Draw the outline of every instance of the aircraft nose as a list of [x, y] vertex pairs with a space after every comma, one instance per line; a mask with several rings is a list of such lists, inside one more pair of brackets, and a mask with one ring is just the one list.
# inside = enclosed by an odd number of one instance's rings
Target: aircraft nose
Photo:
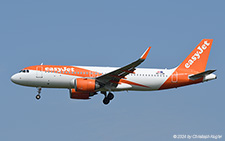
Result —
[[14, 74], [11, 78], [11, 80], [13, 83], [17, 83], [19, 79], [18, 74]]

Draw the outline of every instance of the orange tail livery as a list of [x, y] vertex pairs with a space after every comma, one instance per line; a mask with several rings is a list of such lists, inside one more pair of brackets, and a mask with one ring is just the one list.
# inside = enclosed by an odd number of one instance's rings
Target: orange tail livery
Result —
[[181, 64], [178, 68], [179, 69], [183, 69], [194, 70], [200, 72], [206, 71], [205, 70], [207, 63], [211, 48], [213, 41], [213, 39], [203, 39], [198, 45], [191, 53]]
[[175, 70], [168, 80], [162, 85], [160, 89], [173, 88], [188, 85], [197, 83], [202, 82], [202, 81], [204, 77], [200, 77], [199, 79], [195, 79], [195, 81], [192, 80], [194, 79], [190, 79], [190, 76], [195, 74], [202, 73], [204, 72], [207, 64], [208, 59], [212, 44], [213, 40], [214, 39], [203, 39], [197, 46], [189, 55]]

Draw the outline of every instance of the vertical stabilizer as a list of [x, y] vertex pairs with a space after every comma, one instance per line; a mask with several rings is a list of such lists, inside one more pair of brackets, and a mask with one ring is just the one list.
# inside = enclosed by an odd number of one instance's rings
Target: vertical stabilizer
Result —
[[182, 69], [194, 70], [195, 71], [201, 72], [205, 71], [205, 70], [207, 63], [211, 48], [213, 40], [214, 39], [203, 39], [197, 46], [189, 55], [178, 67], [177, 70]]

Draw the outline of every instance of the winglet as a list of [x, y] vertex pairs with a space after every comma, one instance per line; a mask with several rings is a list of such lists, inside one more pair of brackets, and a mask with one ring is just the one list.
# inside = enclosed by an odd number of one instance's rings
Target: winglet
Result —
[[143, 54], [140, 59], [141, 59], [145, 60], [151, 48], [150, 46]]

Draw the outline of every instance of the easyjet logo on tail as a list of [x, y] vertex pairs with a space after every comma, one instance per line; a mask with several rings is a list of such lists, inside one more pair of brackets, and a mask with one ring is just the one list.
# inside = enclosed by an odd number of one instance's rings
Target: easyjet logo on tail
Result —
[[197, 47], [197, 51], [196, 52], [188, 61], [185, 65], [185, 68], [189, 68], [193, 65], [195, 61], [201, 58], [201, 54], [204, 53], [204, 52], [210, 44], [209, 42], [205, 41], [204, 40], [204, 44], [201, 46]]

